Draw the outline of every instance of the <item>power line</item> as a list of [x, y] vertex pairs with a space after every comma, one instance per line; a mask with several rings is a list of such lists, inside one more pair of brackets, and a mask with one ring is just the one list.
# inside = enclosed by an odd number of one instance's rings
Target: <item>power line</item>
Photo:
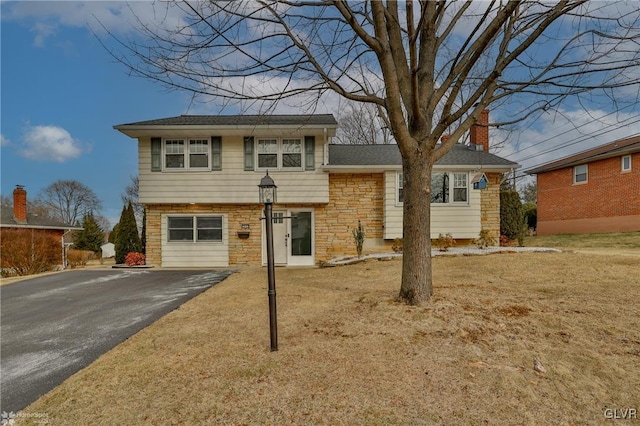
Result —
[[[514, 161], [522, 162], [552, 152], [583, 142], [587, 139], [604, 135], [617, 130], [620, 124], [625, 124], [629, 125], [639, 123], [640, 121], [640, 114], [629, 118], [619, 123], [612, 124], [605, 127], [600, 132], [580, 136], [563, 143], [559, 145], [516, 160]], [[626, 122], [635, 118], [635, 121], [628, 123]], [[627, 137], [632, 137], [639, 134], [634, 134]], [[518, 154], [522, 151], [520, 151], [515, 154]]]

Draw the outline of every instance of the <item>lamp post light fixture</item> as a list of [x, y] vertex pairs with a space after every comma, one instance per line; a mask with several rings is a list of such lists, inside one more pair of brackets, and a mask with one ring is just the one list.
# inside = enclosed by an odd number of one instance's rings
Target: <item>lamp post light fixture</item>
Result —
[[262, 178], [259, 185], [259, 197], [260, 203], [264, 203], [265, 226], [267, 241], [267, 247], [268, 287], [269, 314], [270, 324], [270, 342], [271, 344], [270, 351], [278, 351], [277, 332], [277, 318], [276, 299], [275, 276], [272, 212], [272, 204], [276, 202], [277, 198], [277, 187], [267, 171], [266, 175]]

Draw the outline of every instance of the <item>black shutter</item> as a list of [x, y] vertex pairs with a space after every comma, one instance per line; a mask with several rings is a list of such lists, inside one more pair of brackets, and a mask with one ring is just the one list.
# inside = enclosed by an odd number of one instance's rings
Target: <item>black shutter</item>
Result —
[[315, 136], [305, 136], [305, 170], [315, 170]]
[[162, 145], [161, 147], [162, 142], [161, 138], [157, 137], [151, 137], [151, 172], [158, 172], [162, 170]]
[[211, 136], [211, 169], [215, 171], [222, 170], [222, 159], [221, 146], [222, 138], [219, 136]]
[[250, 136], [246, 136], [248, 137], [244, 137], [244, 171], [253, 171], [255, 162], [254, 159], [254, 137]]

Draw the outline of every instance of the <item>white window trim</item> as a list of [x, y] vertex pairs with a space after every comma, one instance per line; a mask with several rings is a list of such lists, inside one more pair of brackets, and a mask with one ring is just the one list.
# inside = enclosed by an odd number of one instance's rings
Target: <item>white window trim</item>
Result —
[[[621, 157], [621, 172], [628, 172], [632, 171], [632, 156], [630, 155], [626, 155]], [[629, 164], [628, 166], [630, 167], [626, 168], [625, 167], [625, 159], [628, 159]]]
[[[284, 172], [291, 171], [297, 172], [301, 171], [305, 171], [305, 142], [303, 137], [284, 137], [280, 138], [274, 137], [255, 137], [254, 148], [254, 165], [256, 171], [265, 171], [269, 170], [284, 171]], [[260, 152], [259, 149], [259, 142], [265, 140], [275, 140], [277, 143], [277, 167], [259, 167], [259, 161]], [[301, 167], [283, 167], [283, 140], [296, 140], [300, 142], [301, 152], [300, 150], [301, 162]]]
[[[211, 153], [212, 143], [211, 138], [201, 137], [173, 138], [162, 138], [161, 155], [162, 153], [162, 171], [169, 172], [188, 172], [211, 171], [212, 161], [212, 151]], [[167, 153], [166, 151], [167, 141], [182, 141], [183, 143], [184, 150], [183, 154], [185, 167], [179, 168], [166, 167], [166, 159]], [[207, 141], [207, 167], [190, 167], [190, 151], [191, 141]]]
[[[576, 185], [586, 184], [588, 181], [588, 164], [582, 164], [573, 167], [573, 184]], [[579, 181], [576, 180], [577, 174], [577, 168], [584, 166], [585, 168], [585, 173], [584, 173], [586, 176], [584, 181], [577, 182]]]
[[[469, 206], [471, 201], [471, 197], [469, 173], [468, 171], [460, 172], [462, 171], [435, 171], [431, 174], [440, 173], [447, 173], [449, 176], [449, 197], [450, 201], [445, 203], [430, 203], [431, 206]], [[454, 178], [454, 174], [466, 174], [466, 179], [467, 201], [453, 201], [453, 192], [455, 179]], [[403, 202], [399, 201], [400, 184], [402, 177], [402, 172], [396, 172], [395, 193], [395, 206], [403, 206]]]
[[[171, 244], [224, 244], [225, 220], [224, 215], [220, 214], [173, 214], [167, 215], [166, 226], [166, 243]], [[221, 240], [203, 240], [201, 241], [197, 239], [197, 217], [217, 217], [221, 219]], [[169, 224], [170, 218], [193, 218], [193, 226], [192, 224], [193, 237], [191, 241], [187, 240], [176, 240], [172, 241], [170, 238], [170, 231]]]

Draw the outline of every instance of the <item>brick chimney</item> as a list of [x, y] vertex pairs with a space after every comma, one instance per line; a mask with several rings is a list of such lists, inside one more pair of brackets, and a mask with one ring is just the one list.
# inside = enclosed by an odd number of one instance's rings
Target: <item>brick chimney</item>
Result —
[[470, 130], [470, 142], [476, 146], [476, 150], [482, 150], [489, 153], [489, 130], [488, 126], [489, 118], [489, 110], [485, 109], [480, 114], [477, 121], [472, 126]]
[[27, 220], [27, 193], [23, 186], [17, 185], [13, 192], [13, 212], [15, 221], [22, 224], [26, 224]]

